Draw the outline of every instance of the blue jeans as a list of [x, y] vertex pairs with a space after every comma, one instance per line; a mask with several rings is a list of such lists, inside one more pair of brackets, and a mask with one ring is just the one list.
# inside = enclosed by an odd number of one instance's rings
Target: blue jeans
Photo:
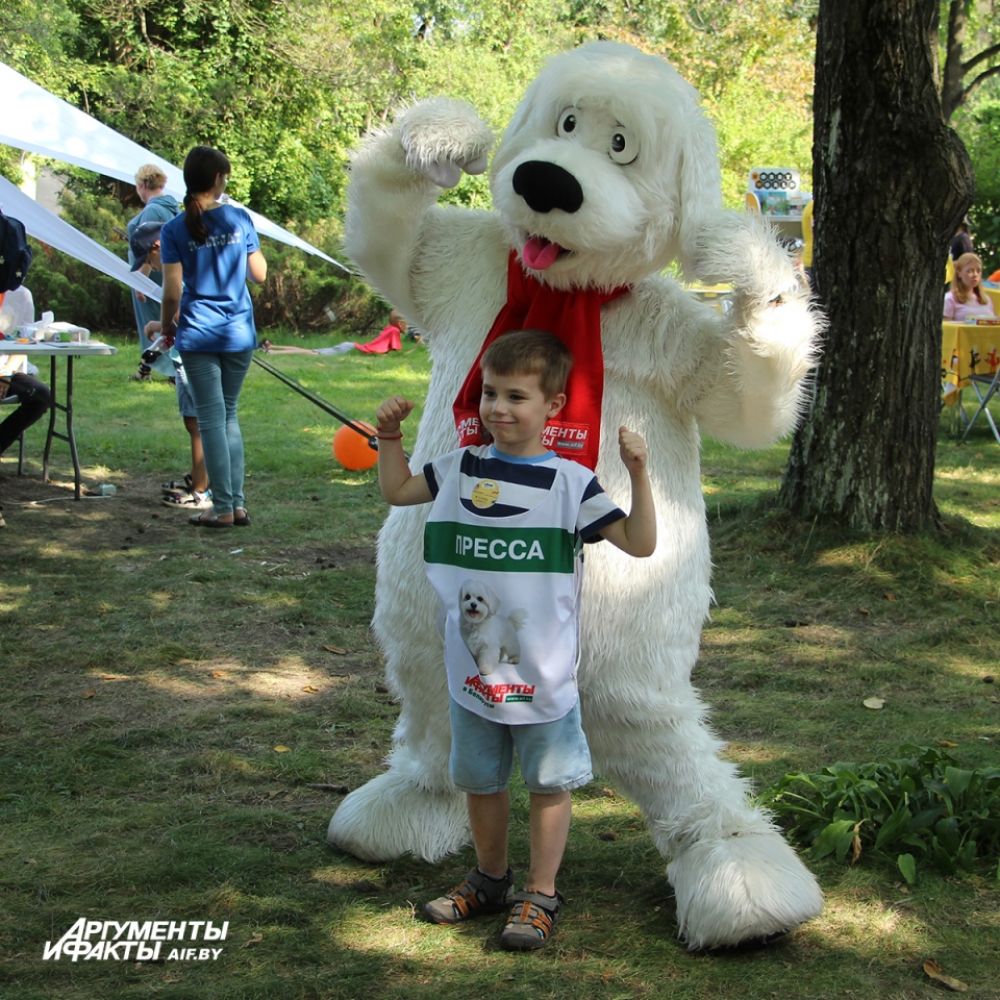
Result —
[[182, 352], [182, 361], [196, 405], [199, 428], [216, 516], [231, 514], [238, 508], [245, 509], [244, 484], [244, 449], [237, 413], [238, 397], [253, 356], [253, 350], [238, 352], [216, 353]]

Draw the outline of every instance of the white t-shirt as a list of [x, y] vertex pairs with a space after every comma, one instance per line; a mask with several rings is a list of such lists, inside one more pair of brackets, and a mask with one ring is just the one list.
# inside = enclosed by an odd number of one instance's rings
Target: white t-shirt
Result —
[[[34, 310], [33, 297], [27, 287], [23, 285], [4, 294], [3, 302], [0, 306], [0, 331], [6, 339], [0, 341], [0, 352], [8, 348], [7, 340], [16, 340], [18, 328], [34, 322]], [[17, 373], [35, 373], [38, 369], [28, 363], [26, 355], [0, 353], [0, 375], [9, 375]]]
[[491, 444], [460, 449], [431, 461], [423, 471], [434, 499], [424, 533], [424, 556], [428, 577], [443, 604], [445, 615], [445, 656], [450, 696], [460, 705], [481, 716], [507, 724], [539, 723], [560, 719], [577, 704], [576, 671], [579, 652], [578, 618], [583, 542], [598, 539], [600, 529], [625, 515], [606, 495], [591, 470], [551, 453], [529, 460], [499, 454]]

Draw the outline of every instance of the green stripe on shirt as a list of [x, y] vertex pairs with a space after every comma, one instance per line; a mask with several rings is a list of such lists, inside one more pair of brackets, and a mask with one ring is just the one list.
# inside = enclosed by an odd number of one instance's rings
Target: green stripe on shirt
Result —
[[557, 528], [509, 528], [489, 526], [474, 526], [447, 521], [431, 521], [426, 524], [424, 536], [424, 562], [495, 572], [560, 573], [573, 574], [575, 567], [575, 538], [573, 533]]

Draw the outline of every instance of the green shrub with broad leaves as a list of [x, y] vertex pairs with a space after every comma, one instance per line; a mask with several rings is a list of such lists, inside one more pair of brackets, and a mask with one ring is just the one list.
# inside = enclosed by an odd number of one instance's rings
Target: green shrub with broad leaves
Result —
[[832, 855], [839, 861], [856, 862], [866, 855], [893, 861], [909, 884], [916, 882], [918, 866], [925, 864], [947, 874], [996, 866], [1000, 844], [1000, 768], [962, 769], [948, 753], [935, 748], [903, 746], [897, 759], [861, 764], [836, 763], [816, 773], [789, 773], [763, 796], [763, 803], [776, 815], [794, 839], [809, 846], [817, 859]]

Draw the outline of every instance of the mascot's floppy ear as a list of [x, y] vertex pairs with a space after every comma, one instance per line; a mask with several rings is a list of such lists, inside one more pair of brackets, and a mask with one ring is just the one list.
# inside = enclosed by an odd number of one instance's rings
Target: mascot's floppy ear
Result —
[[699, 248], [699, 236], [703, 228], [721, 208], [721, 182], [716, 135], [714, 128], [697, 103], [695, 95], [696, 104], [681, 154], [679, 185], [678, 234], [679, 259], [687, 281], [698, 278], [699, 261], [704, 248]]

